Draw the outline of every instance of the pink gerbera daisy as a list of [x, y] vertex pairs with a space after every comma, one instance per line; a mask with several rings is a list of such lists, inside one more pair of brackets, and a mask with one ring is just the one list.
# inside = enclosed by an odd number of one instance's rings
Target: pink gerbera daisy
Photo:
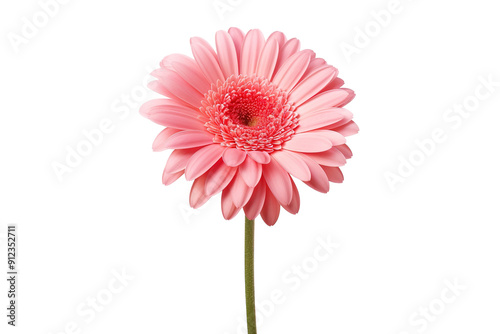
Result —
[[313, 189], [325, 193], [329, 191], [329, 182], [343, 182], [343, 175], [339, 168], [352, 156], [344, 137], [357, 133], [358, 127], [352, 120], [352, 114], [343, 107], [355, 97], [354, 91], [342, 87], [344, 82], [337, 76], [338, 70], [309, 50], [300, 50], [300, 42], [295, 38], [287, 40], [282, 32], [275, 32], [266, 39], [260, 30], [251, 30], [245, 35], [237, 28], [216, 32], [216, 51], [202, 38], [191, 38], [191, 45], [194, 59], [180, 54], [168, 55], [152, 74], [157, 80], [150, 83], [150, 89], [168, 98], [149, 101], [142, 106], [140, 114], [165, 127], [153, 142], [154, 151], [173, 149], [163, 173], [163, 184], [169, 185], [183, 175], [193, 182], [189, 202], [192, 207], [198, 208], [211, 197], [222, 191], [222, 212], [225, 219], [231, 219], [243, 208], [247, 219], [254, 220], [259, 214], [269, 226], [277, 221], [281, 207], [294, 215], [299, 211], [300, 201], [295, 179], [302, 181]]

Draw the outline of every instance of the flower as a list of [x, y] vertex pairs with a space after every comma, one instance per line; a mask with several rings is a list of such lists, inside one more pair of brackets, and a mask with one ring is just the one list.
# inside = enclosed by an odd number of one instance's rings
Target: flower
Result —
[[169, 55], [161, 61], [160, 68], [151, 73], [157, 79], [149, 84], [151, 89], [167, 98], [148, 101], [139, 109], [142, 115], [165, 127], [155, 139], [153, 145], [154, 152], [173, 148], [163, 172], [163, 184], [169, 185], [182, 176], [193, 181], [189, 201], [192, 208], [198, 208], [217, 193], [222, 192], [221, 203], [224, 219], [231, 219], [243, 208], [247, 218], [252, 220], [259, 216], [270, 226], [277, 221], [281, 207], [295, 215], [299, 210], [300, 198], [293, 176], [315, 190], [325, 193], [329, 191], [329, 182], [342, 183], [343, 177], [340, 168], [352, 155], [344, 137], [357, 133], [358, 127], [352, 120], [352, 113], [342, 108], [356, 96], [353, 91], [342, 87], [344, 83], [337, 75], [339, 71], [310, 50], [300, 50], [300, 42], [295, 38], [287, 40], [283, 33], [275, 32], [265, 39], [261, 31], [254, 29], [245, 34], [237, 28], [216, 32], [216, 51], [205, 40], [195, 37], [190, 40], [194, 58], [178, 54]]

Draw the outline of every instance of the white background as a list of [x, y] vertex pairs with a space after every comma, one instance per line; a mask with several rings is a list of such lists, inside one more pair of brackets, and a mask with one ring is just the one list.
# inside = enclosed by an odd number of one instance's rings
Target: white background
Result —
[[[119, 1], [73, 0], [59, 6], [58, 11], [22, 43], [15, 48], [9, 38], [22, 35], [23, 26], [43, 9], [36, 0], [1, 3], [0, 120], [0, 232], [2, 276], [5, 271], [5, 233], [7, 224], [18, 223], [19, 243], [18, 328], [6, 326], [7, 285], [3, 277], [0, 285], [1, 333], [194, 333], [235, 334], [244, 314], [243, 249], [243, 213], [230, 222], [222, 219], [218, 197], [196, 212], [188, 208], [189, 183], [182, 179], [167, 188], [161, 184], [161, 175], [168, 153], [152, 153], [151, 144], [161, 127], [138, 116], [138, 106], [154, 94], [125, 103], [129, 96], [142, 92], [142, 82], [163, 57], [171, 53], [190, 53], [189, 37], [201, 36], [213, 44], [215, 31], [233, 26], [261, 29], [266, 36], [277, 29], [301, 40], [303, 48], [310, 48], [340, 70], [340, 75], [358, 95], [349, 107], [362, 131], [347, 140], [355, 155], [343, 169], [347, 181], [333, 185], [327, 196], [301, 186], [302, 207], [297, 217], [283, 212], [274, 228], [256, 220], [256, 299], [262, 303], [281, 290], [280, 304], [267, 305], [259, 333], [392, 333], [496, 333], [500, 332], [499, 209], [499, 158], [500, 57], [498, 8], [490, 0], [462, 1], [401, 0], [397, 11], [382, 28], [371, 14], [392, 8], [389, 0], [341, 1], [299, 1], [221, 0], [229, 7], [220, 15], [211, 1]], [[52, 166], [56, 162], [64, 164], [69, 151], [87, 139], [82, 132], [97, 128], [107, 118], [113, 127], [82, 161], [59, 180]], [[412, 158], [420, 163], [391, 189], [386, 179], [389, 172], [397, 174], [401, 159]], [[435, 129], [441, 129], [446, 139], [424, 157], [415, 142], [429, 139]], [[322, 251], [322, 262], [312, 257], [322, 241], [330, 238], [341, 245], [330, 255]], [[119, 289], [112, 272], [125, 270], [132, 278], [120, 292], [109, 292], [108, 284]], [[476, 102], [467, 118], [460, 118], [449, 108]], [[96, 297], [106, 303], [92, 319], [87, 302]], [[475, 99], [476, 88], [484, 95], [489, 92], [481, 83], [481, 77], [497, 82], [487, 97]], [[289, 271], [295, 264], [311, 272], [302, 279]], [[458, 296], [447, 290], [447, 280], [463, 286]], [[360, 44], [359, 30], [371, 29], [369, 41]], [[358, 50], [348, 58], [341, 48], [349, 44]], [[429, 319], [419, 315], [430, 307]]]

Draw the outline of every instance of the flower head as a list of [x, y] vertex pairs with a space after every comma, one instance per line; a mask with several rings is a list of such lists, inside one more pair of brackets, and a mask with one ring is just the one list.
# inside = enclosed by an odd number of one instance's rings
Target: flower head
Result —
[[357, 133], [358, 127], [352, 120], [352, 114], [343, 107], [354, 98], [354, 91], [342, 87], [344, 82], [337, 77], [338, 71], [310, 50], [301, 50], [298, 39], [287, 40], [282, 32], [274, 32], [266, 40], [260, 30], [250, 30], [245, 36], [237, 27], [216, 33], [216, 51], [202, 38], [191, 38], [191, 45], [194, 59], [183, 55], [175, 54], [166, 57], [152, 74], [157, 80], [150, 83], [150, 89], [168, 98], [149, 101], [141, 107], [140, 114], [165, 127], [152, 144], [155, 152], [173, 148], [163, 173], [163, 183], [168, 186], [183, 175], [193, 182], [189, 201], [192, 207], [198, 208], [217, 193], [222, 192], [222, 211], [224, 218], [231, 219], [242, 209], [250, 220], [260, 215], [269, 226], [277, 221], [281, 207], [294, 214], [298, 212], [300, 204], [299, 194], [294, 179], [298, 179], [315, 190], [326, 193], [329, 189], [329, 182], [343, 182], [343, 175], [339, 168], [353, 155], [345, 142], [345, 137]]

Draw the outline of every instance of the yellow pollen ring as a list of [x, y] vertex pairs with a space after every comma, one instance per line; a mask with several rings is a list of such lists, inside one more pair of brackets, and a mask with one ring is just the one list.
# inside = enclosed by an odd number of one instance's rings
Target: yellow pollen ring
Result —
[[258, 117], [253, 117], [248, 121], [247, 126], [252, 127], [258, 125]]

